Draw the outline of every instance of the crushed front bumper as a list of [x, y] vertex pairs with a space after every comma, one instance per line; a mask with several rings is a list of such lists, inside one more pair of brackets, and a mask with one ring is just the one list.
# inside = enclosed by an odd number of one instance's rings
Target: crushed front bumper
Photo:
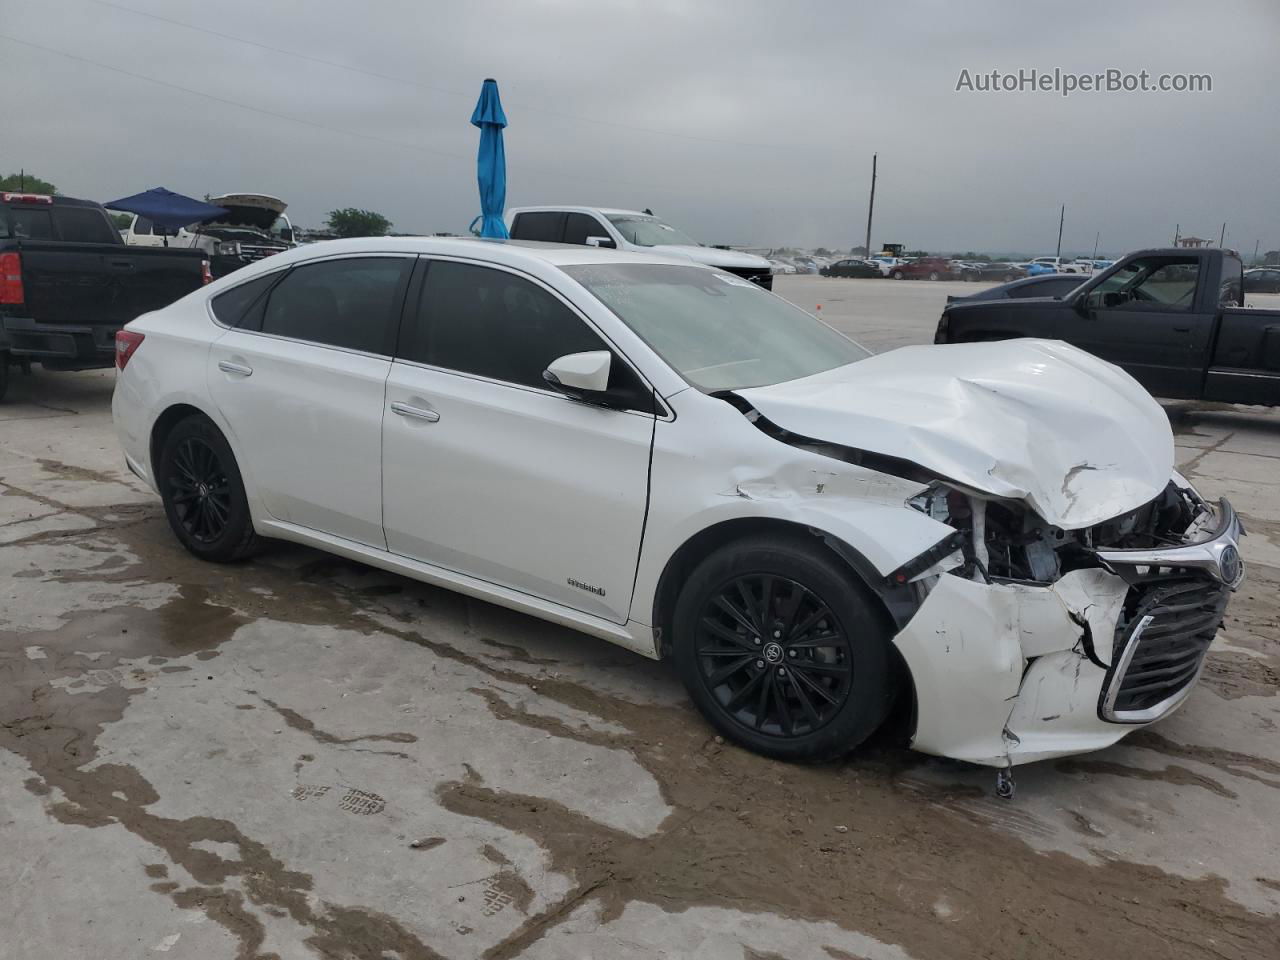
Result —
[[1167, 715], [1183, 703], [1198, 679], [1209, 644], [1220, 624], [1228, 595], [1244, 578], [1237, 543], [1245, 531], [1226, 500], [1217, 505], [1214, 527], [1200, 542], [1161, 549], [1100, 551], [1096, 556], [1105, 567], [1073, 570], [1052, 584], [1009, 582], [979, 583], [951, 574], [941, 574], [914, 617], [894, 639], [915, 685], [916, 717], [913, 747], [924, 752], [999, 767], [1096, 750], [1114, 743], [1132, 729]]

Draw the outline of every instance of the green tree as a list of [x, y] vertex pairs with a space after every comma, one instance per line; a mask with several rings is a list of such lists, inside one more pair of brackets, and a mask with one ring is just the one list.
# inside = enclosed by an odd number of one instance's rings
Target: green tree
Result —
[[132, 214], [112, 212], [108, 211], [108, 214], [114, 226], [118, 230], [127, 230], [133, 219]]
[[12, 173], [0, 178], [0, 190], [44, 194], [53, 194], [57, 192], [56, 186], [29, 173]]
[[375, 236], [385, 236], [393, 223], [377, 212], [355, 208], [342, 208], [328, 213], [327, 226], [339, 238]]
[[829, 257], [833, 255], [832, 251], [824, 247], [819, 247], [814, 250], [814, 256]]

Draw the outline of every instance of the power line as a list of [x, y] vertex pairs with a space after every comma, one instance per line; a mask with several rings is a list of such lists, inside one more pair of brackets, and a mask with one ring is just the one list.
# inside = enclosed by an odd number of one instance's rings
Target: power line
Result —
[[[466, 100], [474, 100], [475, 93], [431, 85], [419, 81], [367, 69], [271, 45], [111, 2], [107, 0], [84, 0], [84, 1], [161, 22], [184, 29], [239, 43], [305, 61]], [[600, 118], [582, 116], [524, 102], [518, 98], [506, 98], [507, 106], [581, 122], [688, 140], [759, 149], [792, 150], [796, 146], [789, 144], [773, 144], [733, 140], [648, 127]]]
[[[474, 164], [474, 155], [457, 154], [425, 146], [345, 129], [265, 109], [108, 64], [6, 34], [0, 33], [0, 38], [47, 53], [209, 100], [269, 117], [333, 133], [408, 150], [421, 152]], [[525, 168], [545, 175], [573, 181], [592, 181], [616, 187], [620, 186], [672, 196], [684, 196], [661, 187], [573, 173], [525, 164]]]

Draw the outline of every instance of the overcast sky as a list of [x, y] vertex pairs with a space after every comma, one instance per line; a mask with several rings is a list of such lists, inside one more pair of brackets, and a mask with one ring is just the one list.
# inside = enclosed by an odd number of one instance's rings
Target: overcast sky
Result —
[[[252, 190], [285, 198], [295, 223], [317, 227], [335, 206], [374, 208], [405, 232], [462, 231], [478, 211], [474, 166], [477, 131], [467, 123], [484, 77], [497, 77], [507, 113], [508, 204], [579, 203], [652, 209], [706, 242], [848, 246], [863, 242], [872, 152], [880, 157], [873, 242], [897, 241], [932, 250], [1054, 252], [1060, 203], [1067, 204], [1064, 249], [1111, 251], [1170, 242], [1174, 229], [1215, 238], [1227, 220], [1227, 243], [1246, 253], [1280, 247], [1279, 2], [855, 2], [851, 0], [378, 0], [0, 0], [0, 169], [28, 168], [72, 195], [103, 201], [159, 185], [192, 195]], [[959, 73], [1056, 68], [1081, 74], [1105, 70], [1212, 74], [1211, 93], [956, 93]]]

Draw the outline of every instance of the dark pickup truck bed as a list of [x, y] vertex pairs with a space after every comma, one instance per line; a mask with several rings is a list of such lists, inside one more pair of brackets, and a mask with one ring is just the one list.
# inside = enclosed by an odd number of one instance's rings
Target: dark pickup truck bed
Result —
[[10, 367], [38, 362], [49, 369], [76, 370], [112, 366], [115, 332], [134, 317], [163, 306], [198, 288], [209, 279], [208, 262], [200, 251], [125, 246], [103, 208], [92, 202], [57, 196], [0, 193], [0, 399], [4, 394]]
[[1060, 299], [957, 300], [945, 306], [934, 340], [940, 344], [1031, 337], [1063, 340], [1122, 367], [1157, 397], [1280, 406], [1280, 311], [1244, 307], [1243, 263], [1230, 249], [1168, 249], [1142, 250], [1128, 255]]

